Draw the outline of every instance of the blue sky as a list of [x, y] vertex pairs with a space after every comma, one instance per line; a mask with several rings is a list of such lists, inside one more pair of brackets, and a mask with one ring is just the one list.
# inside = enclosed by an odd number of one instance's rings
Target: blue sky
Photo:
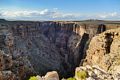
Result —
[[120, 0], [0, 0], [0, 18], [10, 19], [17, 20], [75, 20], [92, 19], [98, 19], [115, 20], [120, 20]]

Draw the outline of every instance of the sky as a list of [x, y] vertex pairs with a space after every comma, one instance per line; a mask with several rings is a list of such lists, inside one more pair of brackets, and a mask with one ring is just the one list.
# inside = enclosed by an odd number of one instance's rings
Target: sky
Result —
[[111, 20], [120, 20], [120, 0], [0, 0], [0, 18], [2, 18], [12, 20], [79, 20], [94, 19]]

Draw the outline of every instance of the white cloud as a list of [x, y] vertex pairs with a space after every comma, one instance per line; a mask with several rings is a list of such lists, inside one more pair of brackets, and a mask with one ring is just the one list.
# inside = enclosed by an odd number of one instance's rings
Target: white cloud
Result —
[[114, 12], [109, 15], [113, 16], [117, 16], [119, 14], [116, 12]]
[[30, 20], [74, 20], [89, 19], [112, 19], [112, 18], [116, 19], [120, 18], [120, 14], [119, 16], [117, 12], [105, 13], [104, 13], [88, 14], [90, 13], [86, 14], [88, 13], [84, 14], [80, 13], [68, 13], [62, 12], [56, 8], [55, 8], [51, 10], [47, 9], [41, 10], [17, 10], [19, 11], [15, 10], [17, 11], [11, 10], [0, 10], [0, 18], [11, 19], [15, 19]]
[[39, 16], [44, 15], [48, 13], [48, 10], [46, 8], [45, 10], [39, 11], [5, 11], [1, 12], [2, 16], [5, 17], [12, 17], [10, 18], [15, 17], [26, 17]]
[[117, 12], [113, 12], [111, 13], [107, 13], [96, 15], [100, 18], [104, 18], [102, 19], [109, 18], [118, 17], [119, 16]]
[[57, 10], [59, 9], [55, 8], [52, 10], [45, 9], [43, 10], [29, 11], [26, 10], [22, 11], [23, 10], [19, 11], [1, 11], [0, 14], [1, 14], [0, 17], [12, 19], [13, 17], [14, 19], [17, 18], [15, 19], [20, 18], [24, 18], [22, 17], [31, 18], [31, 19], [35, 17], [36, 17], [40, 18], [39, 17], [44, 19], [44, 18], [48, 19], [46, 18], [51, 19], [58, 19], [67, 18], [65, 19], [70, 18], [74, 18], [77, 16], [75, 14], [65, 13], [63, 13]]

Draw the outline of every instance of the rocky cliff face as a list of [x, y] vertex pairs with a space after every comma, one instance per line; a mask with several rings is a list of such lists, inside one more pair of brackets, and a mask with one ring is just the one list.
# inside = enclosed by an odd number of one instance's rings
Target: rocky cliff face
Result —
[[[78, 66], [79, 66], [80, 61], [84, 58], [86, 50], [92, 37], [105, 31], [109, 29], [118, 28], [119, 26], [120, 25], [116, 25], [112, 27], [111, 28], [111, 24], [108, 25], [107, 23], [103, 24], [86, 23], [74, 22], [54, 22], [50, 21], [46, 22], [30, 22], [14, 21], [8, 22], [10, 21], [6, 22], [2, 22], [0, 23], [1, 29], [0, 31], [2, 34], [6, 34], [0, 39], [0, 44], [2, 43], [1, 47], [0, 49], [4, 51], [6, 54], [10, 54], [11, 55], [13, 60], [14, 60], [12, 67], [14, 67], [12, 72], [17, 73], [13, 70], [18, 69], [15, 71], [20, 71], [18, 74], [20, 78], [26, 75], [31, 74], [31, 75], [34, 74], [30, 72], [36, 71], [34, 72], [41, 75], [43, 75], [47, 72], [52, 70], [56, 70], [63, 76], [72, 76], [72, 74], [70, 73], [74, 72], [75, 67]], [[20, 69], [17, 68], [22, 65], [23, 66], [25, 66]], [[20, 65], [16, 68], [15, 69], [15, 65], [19, 64]], [[8, 36], [5, 38], [4, 40], [4, 36]], [[32, 69], [33, 71], [29, 70]], [[26, 74], [23, 73], [28, 73]]]
[[14, 46], [13, 48], [14, 43], [14, 39], [11, 33], [7, 30], [3, 30], [4, 32], [5, 33], [1, 33], [0, 36], [0, 50], [1, 48], [0, 53], [0, 75], [1, 73], [0, 78], [0, 80], [20, 80], [26, 78], [28, 75], [27, 76], [28, 71], [30, 73], [29, 75], [31, 75], [34, 71], [31, 65], [30, 64], [28, 58], [27, 60], [27, 56], [21, 56], [23, 55], [18, 56], [17, 54], [14, 54]]
[[84, 64], [97, 65], [101, 67], [103, 69], [111, 73], [119, 73], [120, 71], [119, 66], [120, 68], [120, 62], [119, 64], [120, 60], [120, 30], [119, 28], [117, 29], [109, 30], [94, 37], [92, 39], [90, 43], [89, 47], [87, 51], [87, 54], [86, 59]]

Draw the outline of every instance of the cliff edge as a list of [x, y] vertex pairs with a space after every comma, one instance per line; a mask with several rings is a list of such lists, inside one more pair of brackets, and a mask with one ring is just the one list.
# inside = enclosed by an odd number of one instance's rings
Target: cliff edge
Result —
[[113, 73], [115, 73], [120, 72], [120, 68], [119, 70], [120, 66], [120, 28], [116, 29], [109, 30], [97, 35], [94, 37], [92, 39], [89, 45], [89, 47], [87, 51], [87, 55], [85, 61], [84, 60], [84, 65], [88, 64], [91, 65], [97, 65], [99, 66], [106, 71]]

